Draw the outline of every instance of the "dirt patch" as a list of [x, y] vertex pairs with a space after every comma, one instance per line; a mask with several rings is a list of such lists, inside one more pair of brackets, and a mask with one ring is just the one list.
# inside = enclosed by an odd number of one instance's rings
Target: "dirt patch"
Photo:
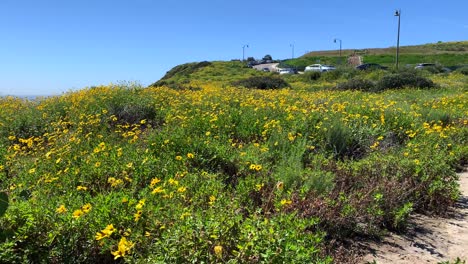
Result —
[[437, 263], [445, 261], [453, 261], [459, 258], [464, 261], [468, 262], [468, 172], [459, 173], [460, 179], [460, 188], [462, 195], [454, 208], [451, 209], [447, 217], [437, 217], [435, 218], [417, 214], [411, 217], [408, 230], [403, 234], [394, 234], [392, 233], [385, 237], [379, 242], [360, 242], [361, 246], [367, 249], [369, 253], [363, 257], [361, 263], [377, 263], [382, 264], [393, 263], [409, 263], [413, 264], [420, 263]]

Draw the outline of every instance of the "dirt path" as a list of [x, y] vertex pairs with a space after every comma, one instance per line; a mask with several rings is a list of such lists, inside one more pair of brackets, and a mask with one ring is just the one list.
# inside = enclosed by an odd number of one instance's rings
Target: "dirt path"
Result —
[[424, 263], [437, 263], [445, 261], [453, 261], [459, 258], [468, 264], [468, 172], [460, 173], [460, 187], [462, 196], [457, 204], [447, 218], [433, 218], [421, 215], [415, 215], [410, 221], [410, 227], [407, 233], [403, 235], [394, 234], [390, 234], [379, 243], [365, 242], [362, 246], [369, 248], [369, 254], [364, 257], [362, 263], [394, 264], [401, 263], [409, 263], [413, 264]]

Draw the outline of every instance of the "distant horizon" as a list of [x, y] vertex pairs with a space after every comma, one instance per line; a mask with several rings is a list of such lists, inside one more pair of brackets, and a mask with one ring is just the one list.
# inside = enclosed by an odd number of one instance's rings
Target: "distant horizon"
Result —
[[0, 4], [0, 94], [25, 95], [35, 94], [52, 95], [93, 86], [117, 83], [123, 80], [140, 82], [144, 87], [155, 82], [174, 66], [189, 62], [204, 61], [225, 61], [250, 57], [261, 58], [268, 53], [275, 59], [298, 57], [311, 51], [339, 50], [339, 44], [334, 39], [342, 40], [342, 49], [388, 48], [396, 46], [398, 18], [394, 16], [396, 9], [401, 10], [401, 29], [400, 46], [420, 45], [428, 43], [462, 41], [468, 34], [467, 1], [451, 0], [446, 4], [417, 0], [411, 1], [395, 0], [390, 2], [365, 0], [346, 2], [334, 0], [324, 2], [296, 1], [292, 3], [276, 0], [221, 2], [214, 0], [189, 1], [185, 0], [157, 2], [148, 0], [128, 1], [123, 0], [75, 1], [43, 0], [4, 0]]

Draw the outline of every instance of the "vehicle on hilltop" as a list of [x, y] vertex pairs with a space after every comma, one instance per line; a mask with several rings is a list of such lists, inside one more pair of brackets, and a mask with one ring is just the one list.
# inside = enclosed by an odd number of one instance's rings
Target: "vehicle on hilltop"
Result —
[[288, 68], [281, 68], [283, 69], [279, 69], [278, 72], [280, 75], [289, 74], [294, 74], [296, 73], [294, 69]]
[[355, 69], [362, 70], [374, 70], [379, 69], [384, 70], [388, 69], [388, 67], [380, 65], [381, 64], [373, 63], [366, 63], [355, 67], [357, 68]]
[[331, 65], [313, 64], [308, 66], [306, 66], [304, 71], [306, 72], [311, 71], [320, 72], [324, 72], [331, 71], [336, 69], [335, 67]]

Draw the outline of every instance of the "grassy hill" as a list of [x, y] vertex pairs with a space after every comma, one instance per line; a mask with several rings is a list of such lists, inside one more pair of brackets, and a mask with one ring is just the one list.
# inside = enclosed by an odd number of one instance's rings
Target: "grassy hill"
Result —
[[[407, 46], [400, 46], [400, 65], [406, 65], [413, 66], [419, 63], [436, 63], [448, 67], [456, 68], [456, 66], [468, 64], [468, 41], [461, 41], [457, 42], [445, 42], [430, 44]], [[346, 58], [353, 54], [358, 54], [362, 56], [364, 63], [376, 63], [387, 66], [395, 66], [396, 47], [388, 48], [373, 48], [358, 50], [352, 50], [348, 49], [342, 50], [342, 58], [339, 57], [339, 50], [319, 51], [310, 52], [296, 59], [287, 60], [283, 63], [297, 67], [301, 69], [311, 64], [317, 63], [338, 65], [346, 63]]]
[[[447, 42], [433, 43], [418, 45], [404, 46], [400, 46], [400, 54], [464, 54], [468, 53], [468, 41], [458, 41], [454, 42]], [[396, 45], [395, 47], [383, 48], [368, 48], [359, 50], [351, 49], [342, 49], [342, 56], [347, 56], [353, 54], [357, 51], [359, 52], [367, 51], [368, 55], [396, 54]], [[338, 56], [340, 50], [330, 50], [326, 51], [313, 51], [306, 54], [301, 57], [322, 56]]]

